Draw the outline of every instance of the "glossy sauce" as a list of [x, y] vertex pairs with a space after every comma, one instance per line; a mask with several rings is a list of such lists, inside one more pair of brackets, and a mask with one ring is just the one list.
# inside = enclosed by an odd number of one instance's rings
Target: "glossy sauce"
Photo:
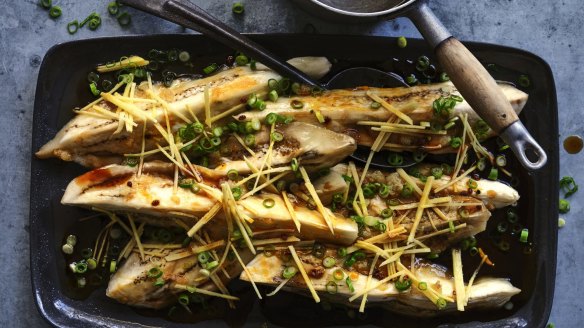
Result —
[[584, 145], [583, 139], [580, 136], [576, 135], [572, 135], [564, 139], [563, 145], [565, 150], [570, 154], [576, 154], [580, 152], [583, 149]]

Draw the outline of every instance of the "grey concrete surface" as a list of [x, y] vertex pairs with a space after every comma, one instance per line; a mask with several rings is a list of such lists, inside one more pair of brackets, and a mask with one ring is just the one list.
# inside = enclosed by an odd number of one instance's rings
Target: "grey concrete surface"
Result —
[[[134, 13], [131, 27], [122, 30], [106, 13], [107, 1], [52, 0], [63, 8], [63, 17], [56, 21], [49, 19], [46, 11], [39, 8], [36, 0], [14, 1], [0, 0], [0, 112], [0, 141], [2, 153], [0, 157], [0, 261], [2, 268], [0, 276], [0, 327], [40, 327], [46, 325], [37, 313], [31, 293], [29, 273], [28, 220], [30, 143], [34, 94], [40, 61], [48, 48], [57, 43], [83, 38], [128, 34], [182, 32], [182, 28], [144, 14]], [[581, 117], [584, 95], [580, 88], [584, 83], [583, 55], [584, 51], [584, 2], [580, 0], [490, 0], [474, 1], [452, 0], [434, 0], [431, 5], [447, 27], [457, 36], [465, 40], [484, 41], [522, 48], [536, 53], [549, 62], [555, 74], [560, 112], [560, 140], [571, 134], [584, 135], [584, 124]], [[232, 0], [198, 0], [199, 5], [240, 31], [249, 32], [301, 32], [307, 24], [312, 24], [320, 33], [353, 34], [367, 34], [418, 37], [418, 33], [408, 20], [402, 19], [359, 26], [341, 25], [324, 22], [295, 8], [293, 4], [285, 0], [244, 0], [246, 12], [243, 18], [234, 18], [230, 10]], [[584, 323], [582, 295], [584, 287], [581, 277], [584, 270], [584, 222], [582, 204], [584, 192], [580, 192], [572, 197], [572, 211], [565, 216], [568, 225], [560, 231], [556, 293], [551, 320], [558, 327], [575, 327]], [[83, 30], [71, 37], [65, 30], [66, 22], [86, 16], [93, 11], [101, 13], [104, 20], [98, 31]], [[582, 155], [569, 155], [561, 150], [561, 175], [573, 175], [584, 186]]]

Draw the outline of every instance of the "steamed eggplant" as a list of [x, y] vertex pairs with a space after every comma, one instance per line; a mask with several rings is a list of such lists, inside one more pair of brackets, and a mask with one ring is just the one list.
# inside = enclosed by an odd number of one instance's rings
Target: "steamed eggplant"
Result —
[[[173, 219], [179, 219], [190, 225], [194, 225], [197, 219], [209, 211], [217, 201], [217, 194], [221, 195], [221, 191], [211, 183], [206, 187], [195, 193], [190, 189], [173, 187], [173, 170], [169, 165], [154, 163], [145, 166], [143, 173], [140, 177], [136, 176], [138, 168], [118, 165], [113, 165], [91, 171], [73, 180], [67, 188], [62, 200], [62, 204], [94, 208], [125, 213], [135, 213], [158, 217], [160, 222], [168, 222], [167, 225], [172, 225]], [[299, 232], [295, 230], [294, 223], [280, 195], [276, 194], [258, 194], [247, 198], [238, 202], [243, 212], [255, 221], [250, 225], [253, 231], [280, 229], [288, 229], [304, 238], [338, 242], [342, 244], [351, 244], [357, 237], [358, 230], [355, 222], [341, 216], [332, 215], [334, 234], [330, 232], [320, 213], [295, 204], [293, 204], [302, 228]], [[218, 237], [225, 237], [224, 219], [221, 214], [212, 222]], [[264, 200], [270, 198], [274, 203], [273, 207], [268, 209], [263, 204]]]
[[[131, 213], [161, 217], [161, 221], [173, 221], [168, 218], [178, 218], [189, 225], [194, 225], [196, 221], [212, 208], [221, 193], [215, 181], [202, 182], [206, 187], [195, 193], [189, 188], [174, 188], [172, 167], [168, 164], [150, 163], [145, 166], [141, 176], [137, 176], [138, 168], [115, 165], [91, 171], [73, 180], [67, 188], [62, 200], [62, 204], [98, 208], [116, 212]], [[289, 229], [302, 238], [336, 242], [342, 244], [350, 244], [356, 240], [358, 232], [357, 225], [353, 220], [348, 219], [345, 211], [341, 209], [334, 214], [328, 210], [333, 221], [334, 234], [331, 234], [324, 219], [318, 211], [308, 209], [311, 204], [300, 198], [305, 186], [301, 184], [290, 197], [301, 227], [300, 231], [296, 231], [294, 223], [280, 194], [262, 193], [250, 196], [238, 202], [244, 214], [253, 219], [252, 229], [259, 231], [274, 229]], [[433, 245], [436, 251], [440, 251], [459, 240], [476, 234], [484, 230], [490, 213], [482, 203], [473, 197], [452, 195], [451, 205], [445, 203], [440, 217], [428, 210], [423, 217], [417, 233], [427, 233], [433, 229], [437, 229], [453, 221], [467, 224], [449, 236], [437, 238]], [[385, 176], [380, 172], [371, 172], [365, 182], [380, 181], [390, 187], [391, 192], [386, 196], [399, 201], [400, 205], [413, 202], [411, 197], [400, 197], [399, 193], [403, 188], [404, 183], [396, 173]], [[346, 171], [346, 165], [341, 164], [334, 167], [326, 176], [316, 180], [317, 194], [328, 204], [326, 194], [331, 192], [325, 188], [335, 185], [327, 181], [339, 180], [340, 173]], [[385, 200], [376, 195], [368, 204], [370, 214], [381, 220], [381, 213], [389, 207]], [[409, 230], [413, 212], [401, 219], [405, 228]], [[396, 218], [407, 212], [394, 206]], [[343, 192], [347, 185], [341, 177], [342, 183], [338, 192]], [[263, 202], [269, 199], [274, 204], [267, 209]], [[223, 227], [224, 219], [217, 219], [215, 225]], [[464, 218], [458, 211], [462, 208], [466, 208]], [[224, 233], [224, 228], [217, 228]]]
[[[246, 66], [242, 66], [226, 70], [205, 78], [196, 80], [176, 80], [169, 88], [158, 84], [150, 85], [144, 82], [135, 87], [134, 98], [126, 95], [104, 93], [99, 100], [91, 104], [65, 125], [54, 138], [42, 147], [36, 154], [40, 158], [56, 157], [66, 161], [74, 161], [89, 167], [97, 167], [120, 162], [123, 154], [140, 152], [143, 139], [146, 144], [146, 150], [156, 149], [157, 144], [167, 145], [165, 140], [155, 125], [164, 125], [165, 130], [166, 115], [170, 117], [170, 130], [174, 132], [181, 126], [196, 120], [192, 115], [196, 115], [200, 121], [205, 119], [204, 110], [206, 105], [205, 96], [207, 88], [212, 117], [225, 110], [241, 104], [241, 99], [253, 93], [267, 92], [268, 80], [280, 77], [270, 69], [253, 70]], [[292, 61], [307, 72], [320, 76], [330, 68], [330, 62], [320, 57], [307, 57], [302, 60]], [[119, 122], [121, 116], [116, 113], [116, 108], [125, 108], [123, 122]], [[143, 138], [143, 125], [147, 121]], [[125, 125], [126, 129], [117, 129]]]
[[[309, 124], [298, 122], [279, 125], [275, 131], [282, 134], [283, 140], [274, 144], [269, 160], [271, 168], [289, 164], [295, 158], [311, 171], [327, 168], [335, 165], [351, 154], [356, 150], [356, 143], [352, 137]], [[250, 173], [249, 163], [259, 169], [267, 160], [270, 136], [269, 131], [264, 131], [256, 135], [255, 139], [258, 146], [254, 147], [254, 155], [245, 152], [237, 142], [231, 139], [231, 144], [224, 145], [222, 150], [213, 155], [209, 163], [214, 167], [213, 174], [225, 177], [230, 170], [235, 170], [239, 173], [245, 174]], [[244, 159], [244, 155], [247, 159], [247, 164]]]
[[[188, 249], [179, 249], [177, 250], [159, 250], [160, 256], [146, 255], [142, 260], [138, 251], [132, 253], [110, 279], [106, 292], [107, 296], [121, 303], [139, 307], [158, 309], [166, 307], [175, 302], [178, 294], [185, 291], [176, 287], [176, 285], [186, 285], [213, 291], [217, 291], [217, 285], [210, 279], [208, 275], [203, 273], [203, 266], [198, 262], [197, 253], [177, 260], [167, 261], [165, 257], [174, 254], [191, 251]], [[223, 267], [232, 278], [240, 274], [242, 270], [241, 266], [234, 260], [227, 260]], [[219, 270], [215, 278], [220, 280], [224, 285], [230, 281]], [[246, 262], [253, 257], [250, 253], [242, 249], [241, 256]]]
[[[293, 117], [295, 120], [323, 126], [331, 130], [353, 136], [359, 145], [369, 147], [373, 144], [378, 132], [370, 130], [371, 126], [363, 122], [386, 122], [394, 115], [368, 96], [369, 93], [376, 95], [389, 104], [392, 108], [405, 114], [412, 119], [413, 124], [435, 121], [436, 119], [433, 102], [441, 97], [461, 96], [451, 81], [437, 84], [425, 85], [403, 88], [374, 88], [364, 87], [351, 90], [336, 90], [326, 91], [320, 95], [312, 95], [283, 98], [268, 104], [266, 110], [235, 115], [234, 118], [241, 121], [256, 119], [262, 120], [270, 113]], [[431, 153], [445, 153], [457, 151], [449, 145], [452, 136], [456, 133], [458, 129], [450, 129], [448, 134], [432, 133], [429, 124], [424, 134], [416, 134], [412, 131], [406, 132], [397, 130], [391, 135], [383, 149], [399, 151], [423, 149]], [[447, 122], [454, 117], [468, 115], [468, 123], [472, 128], [483, 123], [467, 102], [460, 98], [462, 102], [457, 103], [447, 116], [440, 116], [439, 120]], [[527, 94], [508, 84], [499, 84], [500, 89], [509, 101], [516, 113], [520, 113], [527, 101]], [[495, 134], [486, 125], [481, 137], [487, 139]], [[318, 112], [321, 117], [317, 116], [314, 112]], [[295, 106], [299, 102], [302, 106]]]
[[[520, 197], [518, 192], [512, 187], [502, 182], [483, 179], [475, 180], [467, 176], [450, 185], [451, 177], [441, 172], [441, 176], [433, 182], [433, 189], [449, 186], [439, 193], [445, 195], [452, 195], [469, 196], [481, 200], [489, 209], [500, 208], [507, 206], [514, 205], [518, 202]], [[315, 185], [321, 192], [321, 198], [330, 202], [335, 193], [343, 193], [347, 187], [342, 176], [348, 172], [348, 166], [345, 164], [339, 164], [331, 168], [330, 174], [315, 181]], [[380, 183], [389, 185], [391, 187], [385, 198], [393, 198], [399, 196], [404, 185], [407, 184], [401, 176], [397, 173], [389, 173], [378, 170], [370, 170], [365, 178], [365, 183]], [[424, 165], [413, 168], [408, 171], [416, 173], [410, 176], [417, 186], [423, 188], [424, 184], [420, 177], [422, 176], [426, 177], [431, 175], [431, 169], [437, 166]], [[379, 197], [376, 196], [377, 201], [371, 201], [379, 205]], [[361, 169], [357, 169], [359, 175], [363, 174]], [[378, 206], [378, 212], [384, 209]], [[468, 186], [473, 184], [473, 189]]]
[[[412, 316], [433, 316], [456, 311], [456, 294], [452, 274], [443, 266], [420, 259], [416, 259], [414, 268], [405, 260], [406, 268], [415, 276], [415, 280], [410, 277], [411, 285], [404, 290], [398, 290], [393, 280], [388, 281], [371, 290], [368, 294], [367, 303], [371, 306], [382, 307], [391, 311]], [[310, 278], [311, 283], [320, 296], [337, 303], [344, 303], [358, 308], [361, 298], [349, 303], [349, 298], [356, 293], [362, 292], [366, 289], [371, 260], [366, 258], [347, 266], [343, 258], [339, 257], [336, 249], [328, 249], [322, 257], [335, 259], [336, 264], [328, 268], [323, 265], [323, 259], [314, 256], [311, 250], [298, 249], [297, 253], [304, 269]], [[521, 291], [506, 280], [501, 278], [483, 277], [471, 286], [467, 306], [464, 308], [488, 310], [500, 307]], [[283, 272], [286, 268], [296, 266], [288, 251], [275, 251], [268, 256], [260, 253], [246, 266], [252, 277], [243, 272], [240, 277], [243, 280], [276, 287], [284, 281]], [[307, 285], [299, 273], [286, 282], [283, 288], [295, 292], [309, 295]], [[427, 289], [433, 289], [447, 301], [440, 308], [426, 297], [414, 283], [418, 281], [423, 282]], [[369, 286], [376, 286], [382, 280], [388, 277], [387, 269], [379, 267], [375, 267]], [[342, 271], [342, 277], [335, 276]], [[351, 287], [347, 281], [351, 280]]]

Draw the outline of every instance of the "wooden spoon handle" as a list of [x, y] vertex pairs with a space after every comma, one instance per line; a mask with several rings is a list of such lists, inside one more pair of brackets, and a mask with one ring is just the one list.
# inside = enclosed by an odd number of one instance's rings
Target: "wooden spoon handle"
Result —
[[518, 117], [495, 81], [483, 66], [465, 46], [455, 38], [451, 37], [437, 46], [436, 51], [439, 62], [459, 91], [474, 110], [497, 134], [518, 120]]

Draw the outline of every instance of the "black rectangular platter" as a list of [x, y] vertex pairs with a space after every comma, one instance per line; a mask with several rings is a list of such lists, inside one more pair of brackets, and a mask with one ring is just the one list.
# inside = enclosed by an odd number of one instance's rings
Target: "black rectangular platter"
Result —
[[[64, 189], [70, 180], [84, 171], [79, 165], [55, 160], [39, 160], [31, 154], [30, 240], [33, 293], [41, 315], [51, 324], [61, 327], [194, 327], [248, 326], [289, 327], [361, 326], [424, 327], [543, 327], [549, 318], [554, 290], [556, 262], [559, 164], [557, 106], [554, 80], [549, 65], [536, 55], [517, 49], [495, 45], [469, 42], [466, 46], [486, 65], [495, 64], [492, 74], [498, 79], [515, 81], [519, 72], [530, 76], [529, 100], [520, 118], [549, 155], [549, 162], [543, 169], [531, 173], [516, 167], [520, 183], [518, 187], [521, 197], [517, 209], [534, 242], [532, 255], [513, 258], [515, 262], [506, 264], [506, 254], [490, 250], [494, 261], [502, 264], [501, 268], [483, 270], [483, 274], [509, 276], [514, 285], [522, 289], [522, 293], [513, 299], [514, 309], [479, 313], [464, 313], [430, 320], [414, 319], [370, 308], [366, 317], [349, 318], [342, 306], [326, 310], [299, 296], [285, 292], [261, 302], [255, 300], [247, 285], [235, 282], [232, 286], [243, 299], [237, 311], [233, 313], [220, 309], [217, 315], [222, 318], [191, 323], [167, 321], [164, 316], [148, 314], [120, 304], [106, 297], [103, 289], [96, 290], [84, 300], [69, 297], [66, 291], [66, 264], [61, 252], [63, 239], [77, 219], [87, 215], [88, 211], [62, 206], [60, 202]], [[40, 69], [35, 100], [32, 145], [33, 153], [49, 140], [73, 115], [71, 110], [90, 101], [86, 77], [95, 64], [130, 54], [146, 54], [151, 48], [164, 49], [178, 48], [189, 51], [201, 68], [211, 62], [222, 62], [233, 51], [203, 36], [185, 34], [114, 37], [75, 41], [56, 45], [47, 52]], [[408, 40], [408, 48], [398, 49], [394, 38], [364, 36], [267, 34], [250, 36], [283, 58], [298, 56], [325, 56], [334, 60], [333, 71], [354, 66], [369, 66], [387, 69], [395, 67], [392, 58], [413, 59], [426, 54], [434, 61], [424, 40]], [[500, 213], [495, 213], [491, 221], [495, 220]]]

